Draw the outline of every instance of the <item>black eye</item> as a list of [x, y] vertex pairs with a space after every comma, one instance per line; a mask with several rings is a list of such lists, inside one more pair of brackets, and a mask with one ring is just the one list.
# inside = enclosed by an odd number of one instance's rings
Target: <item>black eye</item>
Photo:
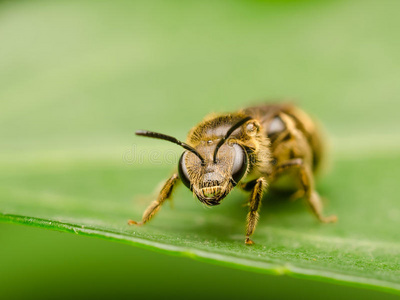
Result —
[[235, 149], [235, 155], [232, 170], [232, 177], [234, 181], [237, 184], [239, 182], [246, 172], [248, 163], [247, 156], [247, 155], [243, 147], [237, 144], [233, 144], [233, 148]]
[[184, 184], [184, 185], [190, 189], [191, 189], [191, 185], [187, 170], [185, 162], [185, 158], [188, 152], [189, 151], [185, 151], [182, 155], [179, 161], [178, 168], [179, 177]]

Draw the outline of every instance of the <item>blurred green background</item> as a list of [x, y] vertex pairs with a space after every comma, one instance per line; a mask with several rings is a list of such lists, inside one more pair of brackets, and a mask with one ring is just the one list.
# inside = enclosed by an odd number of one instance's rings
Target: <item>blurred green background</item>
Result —
[[[251, 1], [239, 0], [195, 1], [2, 1], [0, 9], [0, 212], [28, 212], [26, 201], [48, 204], [53, 214], [61, 213], [64, 207], [51, 200], [58, 195], [90, 195], [85, 180], [95, 186], [100, 182], [115, 184], [106, 193], [100, 188], [90, 194], [109, 201], [111, 192], [127, 194], [148, 190], [168, 175], [172, 166], [155, 166], [150, 170], [127, 164], [122, 157], [133, 149], [170, 149], [169, 145], [134, 137], [133, 132], [139, 128], [165, 132], [183, 140], [188, 130], [211, 111], [230, 111], [268, 99], [291, 99], [320, 120], [331, 139], [331, 160], [358, 161], [362, 178], [363, 166], [393, 166], [399, 162], [400, 139], [399, 130], [400, 59], [399, 18], [400, 2], [393, 0], [315, 1]], [[7, 298], [70, 296], [77, 295], [98, 297], [127, 296], [154, 297], [165, 293], [180, 299], [192, 294], [202, 298], [217, 295], [235, 298], [268, 296], [275, 299], [303, 295], [311, 298], [349, 296], [392, 298], [387, 294], [317, 282], [263, 275], [205, 264], [183, 258], [171, 257], [125, 245], [31, 228], [0, 224], [0, 293]], [[381, 169], [375, 174], [393, 204], [396, 193], [393, 183], [399, 179], [399, 173], [392, 169], [388, 173]], [[399, 220], [400, 213], [397, 205], [381, 230], [395, 242], [399, 233], [386, 230]], [[128, 175], [142, 176], [146, 183], [140, 187], [130, 177], [120, 182], [108, 172], [117, 166]], [[68, 174], [61, 178], [63, 185], [57, 186], [57, 178], [47, 174], [47, 170]], [[111, 202], [101, 213], [117, 217]], [[359, 182], [372, 187], [376, 182], [375, 175]], [[78, 182], [74, 181], [74, 172], [68, 173], [71, 167], [81, 176]], [[334, 195], [347, 192], [338, 186]], [[375, 225], [374, 234], [380, 235], [380, 227]], [[335, 205], [331, 203], [328, 210], [335, 211]], [[383, 175], [392, 177], [386, 182]]]

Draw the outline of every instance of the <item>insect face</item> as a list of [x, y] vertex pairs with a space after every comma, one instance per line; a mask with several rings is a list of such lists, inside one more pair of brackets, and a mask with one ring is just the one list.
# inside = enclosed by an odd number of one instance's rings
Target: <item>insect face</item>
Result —
[[193, 192], [202, 203], [211, 206], [218, 205], [223, 198], [231, 191], [245, 174], [248, 166], [248, 158], [245, 149], [240, 145], [236, 143], [226, 143], [219, 147], [214, 161], [214, 156], [219, 140], [210, 140], [202, 143], [196, 149], [199, 154], [204, 158], [204, 163], [193, 153], [189, 151], [185, 151], [182, 155], [180, 159], [178, 168], [179, 172], [179, 176], [184, 184]]

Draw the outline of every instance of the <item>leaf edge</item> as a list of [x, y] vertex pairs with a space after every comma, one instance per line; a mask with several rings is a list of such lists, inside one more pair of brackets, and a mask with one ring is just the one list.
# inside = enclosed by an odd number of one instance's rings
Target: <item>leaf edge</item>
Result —
[[160, 253], [176, 256], [185, 257], [199, 261], [221, 266], [227, 267], [264, 274], [279, 276], [285, 275], [289, 277], [323, 282], [359, 288], [369, 289], [397, 295], [400, 295], [400, 284], [393, 282], [374, 279], [359, 276], [355, 276], [334, 272], [316, 270], [298, 267], [290, 264], [281, 265], [273, 263], [261, 262], [243, 258], [228, 256], [196, 249], [165, 244], [148, 240], [117, 232], [95, 228], [88, 226], [74, 224], [47, 219], [20, 215], [0, 213], [0, 222], [16, 224], [29, 226], [62, 232], [72, 233], [84, 236], [100, 238], [106, 240], [127, 244]]

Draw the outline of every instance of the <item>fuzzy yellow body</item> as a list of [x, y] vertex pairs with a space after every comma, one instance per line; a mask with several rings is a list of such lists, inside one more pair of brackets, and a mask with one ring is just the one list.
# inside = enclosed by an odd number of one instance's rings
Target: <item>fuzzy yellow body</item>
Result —
[[[246, 114], [250, 115], [260, 123], [262, 133], [269, 139], [270, 143], [269, 148], [271, 152], [271, 170], [267, 177], [277, 173], [277, 168], [286, 162], [295, 159], [301, 159], [304, 165], [315, 173], [321, 163], [323, 156], [323, 143], [322, 138], [312, 119], [300, 109], [294, 106], [285, 104], [279, 105], [268, 105], [251, 107], [244, 110]], [[270, 188], [290, 190], [296, 190], [301, 189], [297, 169], [289, 169], [270, 179], [269, 184]]]

